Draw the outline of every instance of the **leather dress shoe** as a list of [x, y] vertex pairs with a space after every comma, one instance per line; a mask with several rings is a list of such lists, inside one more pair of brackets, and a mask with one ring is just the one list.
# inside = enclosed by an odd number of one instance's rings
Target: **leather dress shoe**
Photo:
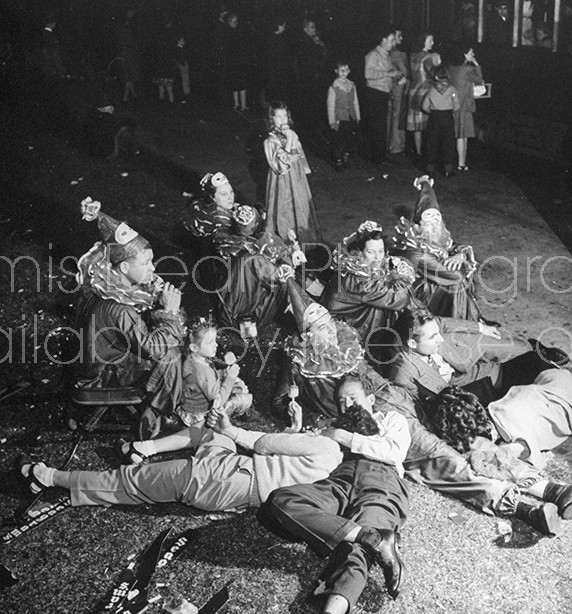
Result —
[[557, 506], [560, 517], [566, 520], [572, 519], [572, 485], [560, 484], [549, 482], [546, 487], [543, 496], [543, 500], [554, 504]]
[[537, 531], [548, 536], [554, 536], [561, 530], [561, 520], [558, 514], [558, 507], [552, 503], [546, 503], [537, 507], [523, 502], [519, 502], [516, 507], [515, 516], [530, 526]]
[[388, 593], [391, 598], [395, 600], [399, 594], [403, 576], [403, 564], [399, 549], [401, 538], [399, 533], [388, 529], [382, 529], [378, 531], [382, 539], [375, 548], [370, 547], [375, 562], [382, 568]]
[[533, 350], [537, 352], [541, 359], [548, 363], [553, 363], [559, 366], [562, 366], [566, 364], [570, 361], [570, 357], [562, 349], [555, 347], [548, 347], [539, 342], [538, 340], [532, 338], [528, 340], [531, 345]]

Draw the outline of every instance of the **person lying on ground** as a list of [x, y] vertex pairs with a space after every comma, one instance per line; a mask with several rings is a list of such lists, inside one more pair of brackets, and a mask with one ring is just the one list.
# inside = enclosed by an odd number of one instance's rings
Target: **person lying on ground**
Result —
[[[261, 506], [273, 489], [299, 483], [309, 483], [325, 478], [343, 460], [339, 445], [330, 438], [308, 433], [278, 433], [272, 434], [244, 430], [233, 425], [225, 412], [220, 409], [212, 409], [206, 422], [212, 430], [211, 436], [203, 437], [193, 458], [135, 465], [122, 466], [118, 469], [103, 471], [63, 471], [47, 466], [42, 462], [35, 463], [26, 455], [19, 460], [19, 469], [33, 493], [47, 487], [57, 487], [69, 490], [72, 506], [136, 505], [178, 502], [209, 512]], [[254, 452], [252, 456], [238, 454], [237, 445]]]
[[338, 392], [338, 401], [342, 416], [321, 433], [339, 443], [345, 451], [345, 461], [328, 477], [313, 484], [300, 484], [273, 491], [257, 515], [263, 524], [280, 535], [285, 532], [305, 541], [316, 554], [329, 560], [314, 594], [326, 596], [322, 613], [343, 614], [352, 610], [365, 587], [372, 564], [377, 562], [383, 569], [388, 592], [394, 599], [398, 595], [403, 575], [403, 568], [399, 549], [401, 528], [408, 514], [408, 491], [403, 479], [403, 464], [410, 441], [406, 419], [394, 410], [375, 406], [375, 395], [366, 392], [361, 378], [349, 375], [342, 379]]
[[471, 385], [489, 378], [493, 388], [480, 399], [486, 403], [501, 398], [513, 385], [531, 384], [540, 372], [568, 359], [567, 355], [560, 349], [546, 347], [533, 339], [528, 340], [505, 329], [493, 327], [479, 322], [471, 322], [459, 319], [436, 317], [424, 308], [403, 311], [394, 326], [398, 347], [390, 368], [389, 380], [406, 389], [414, 399], [423, 403], [424, 399], [438, 393], [449, 384], [462, 386]]
[[[346, 324], [336, 322], [322, 306], [315, 303], [293, 282], [289, 282], [292, 290], [291, 301], [301, 333], [300, 342], [287, 344], [287, 351], [282, 369], [284, 380], [276, 392], [276, 413], [286, 411], [294, 403], [283, 404], [289, 385], [295, 384], [296, 404], [303, 408], [302, 422], [306, 425], [337, 419], [340, 414], [336, 404], [338, 385], [346, 374], [358, 375], [368, 385], [367, 392], [375, 395], [377, 407], [390, 408], [402, 414], [407, 420], [411, 441], [404, 463], [406, 477], [441, 493], [458, 499], [489, 515], [514, 515], [521, 495], [514, 482], [480, 476], [474, 472], [466, 458], [426, 428], [422, 408], [405, 388], [393, 384], [366, 362], [357, 332]], [[527, 515], [522, 519], [540, 532], [551, 531], [555, 522], [548, 522], [543, 507], [532, 510], [540, 510]], [[554, 501], [561, 517], [572, 500], [572, 491]]]

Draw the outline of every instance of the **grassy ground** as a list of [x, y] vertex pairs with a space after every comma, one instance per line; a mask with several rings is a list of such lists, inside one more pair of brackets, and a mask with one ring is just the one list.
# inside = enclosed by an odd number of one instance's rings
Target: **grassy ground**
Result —
[[[64, 256], [79, 256], [96, 238], [95, 228], [79, 221], [79, 203], [87, 194], [108, 204], [105, 210], [147, 231], [159, 255], [177, 253], [183, 259], [190, 258], [173, 229], [184, 202], [180, 192], [196, 188], [196, 175], [191, 171], [180, 172], [170, 163], [145, 150], [131, 160], [114, 163], [93, 161], [83, 152], [68, 114], [62, 109], [60, 119], [44, 110], [44, 98], [18, 99], [18, 109], [0, 125], [0, 141], [5, 152], [0, 161], [1, 198], [0, 253], [13, 261], [20, 256], [13, 287], [7, 263], [0, 263], [0, 314], [2, 329], [12, 333], [12, 360], [0, 362], [0, 381], [5, 384], [28, 380], [30, 387], [0, 406], [0, 515], [6, 521], [30, 499], [10, 468], [20, 451], [32, 451], [53, 465], [62, 462], [73, 438], [62, 422], [63, 371], [47, 355], [43, 343], [51, 331], [70, 323], [74, 301], [72, 268], [58, 266]], [[0, 561], [20, 580], [14, 587], [0, 591], [0, 611], [12, 614], [92, 613], [132, 555], [139, 554], [162, 529], [172, 526], [176, 533], [194, 527], [202, 530], [180, 559], [155, 573], [150, 596], [180, 593], [199, 606], [224, 583], [234, 580], [226, 612], [296, 614], [316, 611], [308, 597], [323, 563], [302, 545], [283, 542], [259, 526], [252, 511], [241, 514], [195, 515], [188, 508], [176, 504], [156, 507], [72, 509], [3, 547]], [[387, 599], [380, 570], [374, 570], [357, 612], [477, 614], [484, 611], [501, 614], [569, 613], [572, 584], [571, 564], [572, 522], [554, 539], [542, 538], [517, 520], [512, 522], [513, 536], [507, 544], [498, 534], [498, 521], [411, 483], [411, 516], [402, 533], [407, 581], [397, 602]], [[227, 168], [239, 178], [239, 164], [246, 165], [243, 135], [228, 115], [202, 129], [213, 137], [204, 141], [205, 158], [184, 165], [200, 172]], [[243, 421], [247, 427], [271, 431], [279, 427], [268, 416], [269, 397], [276, 373], [278, 352], [273, 352], [260, 375], [260, 358], [252, 347], [242, 362], [243, 373], [256, 399], [256, 410]], [[110, 451], [114, 436], [97, 434], [83, 441], [71, 468], [104, 469], [117, 464]], [[163, 137], [174, 136], [166, 155], [174, 159], [185, 155], [177, 150], [177, 133], [189, 129], [184, 116], [169, 108], [165, 110]], [[365, 180], [368, 169], [359, 168], [347, 179], [356, 198], [368, 199], [368, 214], [376, 208], [375, 197], [363, 196], [373, 185]], [[322, 204], [337, 201], [336, 187], [327, 170], [317, 174], [314, 186]], [[339, 207], [328, 221], [327, 233], [339, 236], [364, 212], [341, 213]], [[550, 455], [548, 471], [552, 477], [572, 481], [570, 454]], [[188, 311], [203, 310], [208, 305], [189, 287], [184, 298]], [[9, 336], [0, 339], [0, 354], [5, 357]], [[47, 346], [55, 358], [58, 348], [55, 340]], [[452, 513], [462, 516], [458, 524], [449, 519]], [[536, 297], [538, 308], [542, 314], [542, 297]], [[160, 612], [160, 601], [149, 612]], [[273, 331], [263, 331], [266, 342]], [[314, 159], [314, 167], [325, 164]]]

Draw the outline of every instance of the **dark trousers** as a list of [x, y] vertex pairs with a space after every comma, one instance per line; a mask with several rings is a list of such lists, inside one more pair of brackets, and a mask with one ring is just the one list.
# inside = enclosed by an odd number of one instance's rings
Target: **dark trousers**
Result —
[[386, 160], [387, 140], [387, 121], [389, 101], [389, 93], [367, 87], [368, 123], [371, 136], [371, 148], [370, 155], [371, 161], [377, 164]]
[[429, 173], [434, 173], [438, 164], [442, 164], [444, 168], [445, 172], [451, 172], [456, 162], [456, 141], [453, 114], [452, 110], [444, 111], [437, 111], [433, 110], [430, 114], [426, 131], [426, 145], [427, 169]]
[[355, 153], [357, 129], [357, 122], [353, 120], [340, 120], [338, 126], [337, 130], [332, 130], [332, 143], [333, 157], [334, 161], [342, 160], [345, 154], [353, 154]]
[[291, 486], [274, 490], [264, 505], [264, 512], [275, 518], [287, 532], [305, 541], [315, 553], [322, 557], [331, 556], [322, 577], [326, 584], [326, 592], [344, 596], [349, 602], [351, 611], [366, 585], [372, 560], [367, 551], [361, 544], [347, 542], [343, 539], [356, 527], [396, 530], [402, 526], [408, 513], [408, 494], [406, 485], [391, 466], [378, 462], [360, 459], [345, 462], [338, 466], [327, 479], [311, 484]]

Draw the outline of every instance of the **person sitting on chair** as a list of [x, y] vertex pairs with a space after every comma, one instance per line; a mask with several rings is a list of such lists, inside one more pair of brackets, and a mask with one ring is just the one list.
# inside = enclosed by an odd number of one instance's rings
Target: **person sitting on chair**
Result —
[[77, 279], [81, 289], [77, 307], [75, 327], [83, 349], [74, 364], [77, 387], [98, 388], [141, 386], [147, 391], [149, 429], [141, 433], [146, 438], [156, 435], [160, 427], [158, 416], [170, 417], [179, 401], [182, 388], [182, 360], [181, 351], [184, 334], [184, 317], [180, 309], [181, 292], [170, 283], [164, 281], [154, 273], [153, 251], [148, 241], [125, 223], [121, 223], [100, 211], [102, 204], [88, 197], [82, 203], [83, 219], [91, 221], [97, 220], [102, 239], [79, 259]]

